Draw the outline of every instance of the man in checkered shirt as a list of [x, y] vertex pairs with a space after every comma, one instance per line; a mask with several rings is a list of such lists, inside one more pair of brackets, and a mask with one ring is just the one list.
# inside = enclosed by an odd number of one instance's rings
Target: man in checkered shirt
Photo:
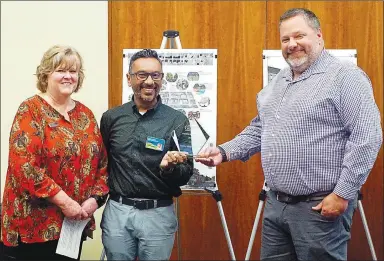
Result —
[[244, 161], [257, 152], [261, 152], [262, 165], [267, 185], [270, 189], [267, 193], [267, 197], [263, 218], [261, 260], [347, 260], [347, 243], [349, 239], [353, 213], [357, 205], [357, 193], [366, 180], [375, 161], [382, 143], [382, 133], [379, 111], [374, 99], [371, 83], [367, 75], [355, 65], [343, 62], [332, 56], [324, 49], [324, 43], [319, 21], [314, 13], [305, 9], [292, 9], [285, 12], [280, 18], [280, 36], [282, 53], [289, 67], [282, 70], [257, 96], [258, 114], [244, 130], [233, 139], [215, 148], [207, 148], [200, 153], [197, 161], [209, 166], [215, 166], [221, 163], [238, 159]]

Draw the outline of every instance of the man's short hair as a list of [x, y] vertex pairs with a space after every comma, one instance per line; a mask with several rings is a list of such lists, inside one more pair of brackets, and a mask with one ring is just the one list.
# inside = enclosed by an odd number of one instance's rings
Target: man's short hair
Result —
[[317, 31], [318, 30], [320, 29], [320, 22], [317, 16], [311, 11], [307, 9], [301, 8], [294, 8], [286, 11], [280, 18], [279, 26], [281, 26], [281, 23], [286, 20], [291, 19], [289, 18], [295, 17], [300, 15], [303, 16], [307, 23], [310, 27]]
[[158, 56], [157, 52], [155, 50], [149, 49], [144, 49], [142, 50], [137, 52], [131, 57], [129, 65], [129, 73], [132, 73], [132, 66], [134, 62], [135, 61], [140, 58], [154, 58], [159, 61], [159, 62], [162, 68], [162, 62]]

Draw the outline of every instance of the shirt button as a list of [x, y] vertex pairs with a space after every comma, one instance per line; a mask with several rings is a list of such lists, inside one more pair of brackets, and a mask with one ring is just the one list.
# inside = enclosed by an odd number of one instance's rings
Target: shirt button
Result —
[[272, 133], [271, 136], [274, 137], [276, 135]]
[[278, 115], [276, 115], [276, 119], [279, 119], [281, 117]]

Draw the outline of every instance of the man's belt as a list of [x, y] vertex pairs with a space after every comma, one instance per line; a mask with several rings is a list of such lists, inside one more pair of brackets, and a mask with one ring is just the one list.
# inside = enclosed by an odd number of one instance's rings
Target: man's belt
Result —
[[141, 200], [137, 199], [136, 200], [120, 196], [121, 195], [112, 195], [111, 193], [110, 198], [111, 199], [117, 202], [121, 202], [123, 204], [127, 205], [132, 206], [137, 209], [143, 210], [169, 206], [169, 205], [173, 204], [173, 200], [171, 199], [145, 199]]
[[299, 195], [295, 196], [287, 194], [283, 192], [276, 191], [272, 191], [273, 195], [275, 196], [277, 201], [289, 204], [295, 204], [299, 202], [304, 202], [320, 200], [324, 199], [327, 195], [328, 195], [333, 192], [332, 191], [328, 191], [318, 192], [312, 194], [306, 195]]

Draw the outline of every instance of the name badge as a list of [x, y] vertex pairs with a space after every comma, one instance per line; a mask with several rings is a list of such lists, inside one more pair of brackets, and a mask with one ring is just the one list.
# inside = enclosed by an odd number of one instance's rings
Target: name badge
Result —
[[166, 140], [153, 137], [147, 137], [145, 148], [146, 148], [159, 151], [163, 151], [164, 150], [165, 142], [165, 141]]

